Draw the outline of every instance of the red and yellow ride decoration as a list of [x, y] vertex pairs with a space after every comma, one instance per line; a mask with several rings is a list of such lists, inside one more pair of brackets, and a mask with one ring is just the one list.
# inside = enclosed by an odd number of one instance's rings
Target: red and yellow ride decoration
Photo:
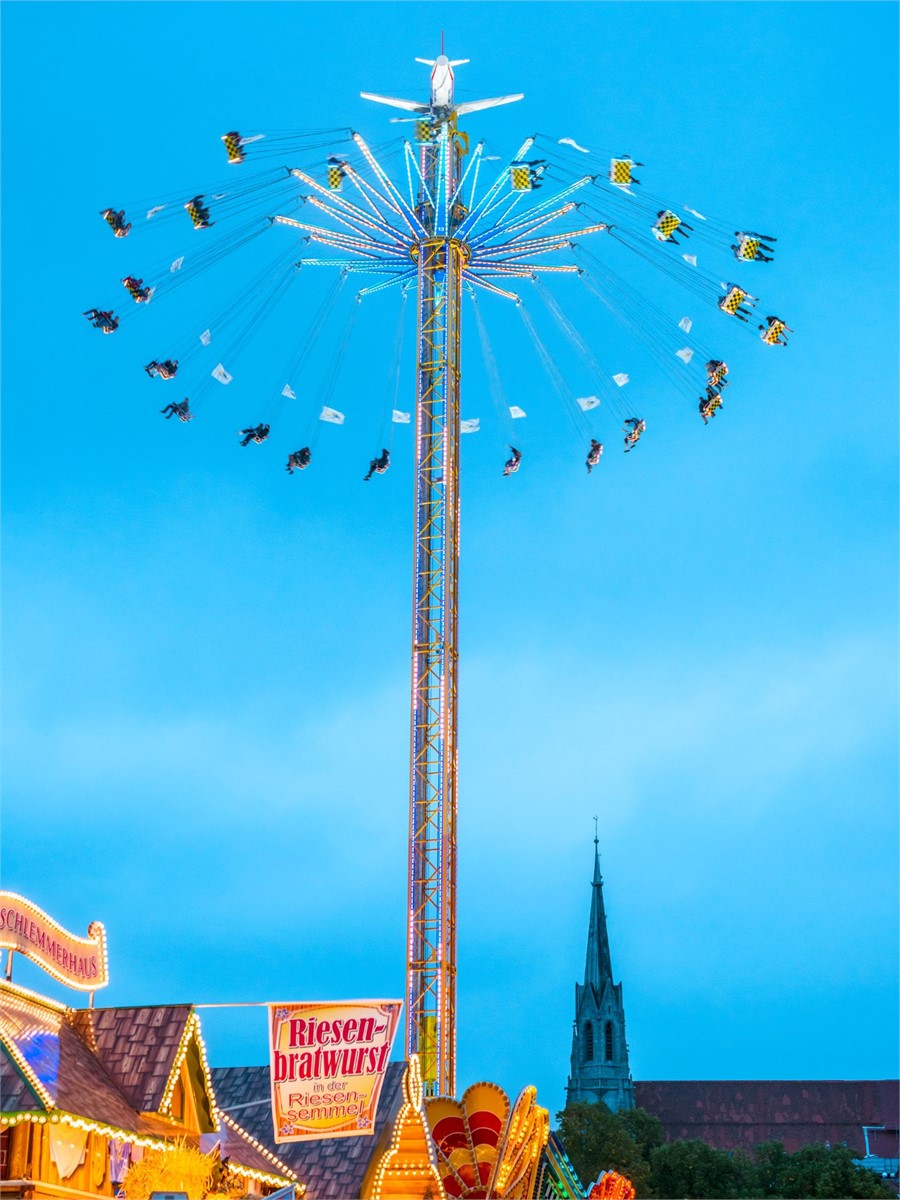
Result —
[[525, 1087], [513, 1106], [501, 1087], [487, 1082], [473, 1084], [459, 1100], [446, 1097], [425, 1098], [419, 1056], [412, 1055], [403, 1084], [405, 1102], [390, 1127], [390, 1136], [374, 1155], [360, 1194], [367, 1200], [443, 1200], [457, 1197], [461, 1200], [527, 1200], [533, 1195], [542, 1152], [550, 1135], [548, 1110], [536, 1104], [536, 1089]]
[[615, 1171], [608, 1171], [602, 1173], [597, 1182], [593, 1184], [589, 1193], [588, 1200], [635, 1200], [636, 1190], [631, 1181], [626, 1177]]
[[549, 1134], [548, 1111], [536, 1104], [536, 1090], [532, 1087], [525, 1088], [512, 1107], [503, 1089], [491, 1083], [477, 1083], [468, 1088], [459, 1101], [444, 1097], [436, 1097], [426, 1100], [426, 1113], [435, 1145], [444, 1194], [449, 1197], [472, 1198], [510, 1198], [529, 1197], [532, 1193], [541, 1155]]

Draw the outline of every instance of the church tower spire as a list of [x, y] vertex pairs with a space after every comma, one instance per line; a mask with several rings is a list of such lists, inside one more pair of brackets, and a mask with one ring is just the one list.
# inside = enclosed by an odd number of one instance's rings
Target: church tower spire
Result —
[[594, 863], [584, 982], [575, 986], [575, 1012], [570, 1074], [567, 1086], [567, 1103], [603, 1101], [613, 1111], [635, 1107], [634, 1090], [629, 1067], [621, 983], [614, 983], [603, 893], [603, 882], [600, 867], [599, 844], [595, 817]]
[[612, 978], [612, 970], [602, 886], [602, 878], [600, 869], [599, 840], [595, 830], [595, 839], [594, 870], [592, 882], [592, 898], [584, 979], [584, 986], [591, 985], [599, 992], [603, 980]]

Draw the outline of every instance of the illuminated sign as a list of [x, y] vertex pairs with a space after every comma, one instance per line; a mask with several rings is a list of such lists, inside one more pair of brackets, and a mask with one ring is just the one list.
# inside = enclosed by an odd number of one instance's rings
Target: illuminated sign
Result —
[[92, 992], [109, 984], [105, 929], [99, 921], [89, 924], [87, 938], [80, 937], [67, 931], [33, 903], [14, 893], [0, 891], [0, 948], [19, 953], [37, 964], [60, 982], [74, 989]]
[[327, 1138], [373, 1135], [378, 1101], [400, 1014], [402, 1001], [369, 1001], [269, 1004], [271, 1092], [275, 1143], [285, 1143]]

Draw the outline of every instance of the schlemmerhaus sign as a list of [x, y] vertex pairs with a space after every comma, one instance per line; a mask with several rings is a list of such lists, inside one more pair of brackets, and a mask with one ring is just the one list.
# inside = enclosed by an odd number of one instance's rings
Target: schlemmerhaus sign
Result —
[[70, 933], [34, 904], [15, 893], [0, 891], [0, 949], [21, 954], [41, 967], [60, 982], [74, 989], [92, 992], [108, 984], [108, 969], [104, 926], [99, 922], [90, 923], [87, 938]]

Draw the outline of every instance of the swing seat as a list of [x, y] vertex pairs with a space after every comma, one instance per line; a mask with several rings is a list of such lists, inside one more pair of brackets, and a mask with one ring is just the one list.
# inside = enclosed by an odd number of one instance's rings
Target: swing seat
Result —
[[760, 240], [756, 238], [742, 237], [739, 240], [738, 248], [736, 252], [736, 256], [743, 261], [752, 261], [757, 258], [761, 244]]
[[228, 161], [231, 165], [243, 163], [245, 156], [245, 152], [242, 147], [239, 132], [233, 131], [222, 136], [226, 151], [228, 155]]
[[671, 241], [675, 239], [672, 236], [682, 223], [681, 219], [673, 212], [667, 211], [657, 222], [653, 227], [653, 231], [658, 240], [663, 241]]
[[746, 291], [734, 285], [719, 302], [718, 306], [721, 310], [733, 315], [738, 311], [747, 295]]

